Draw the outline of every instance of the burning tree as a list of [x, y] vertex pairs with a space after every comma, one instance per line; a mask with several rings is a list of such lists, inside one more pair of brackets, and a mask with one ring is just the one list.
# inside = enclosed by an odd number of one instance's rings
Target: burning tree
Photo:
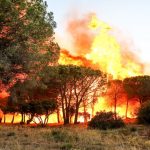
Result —
[[72, 113], [72, 109], [73, 107], [75, 117], [74, 119], [74, 123], [77, 123], [78, 117], [79, 109], [81, 105], [85, 100], [89, 103], [93, 100], [91, 99], [89, 99], [97, 89], [97, 92], [101, 90], [101, 88], [105, 81], [106, 77], [100, 70], [94, 70], [90, 68], [76, 66], [70, 65], [58, 65], [60, 66], [52, 67], [48, 67], [45, 72], [47, 72], [47, 77], [49, 77], [45, 79], [45, 84], [51, 84], [52, 79], [56, 81], [56, 83], [54, 83], [58, 85], [59, 93], [58, 100], [61, 104], [62, 112], [63, 114], [64, 124], [67, 124], [71, 122], [70, 118], [71, 118], [73, 111]]
[[111, 80], [110, 82], [109, 80], [108, 87], [108, 88], [105, 94], [105, 96], [107, 96], [111, 101], [111, 102], [114, 106], [114, 110], [115, 118], [117, 118], [116, 114], [117, 116], [117, 104], [121, 102], [118, 102], [123, 98], [125, 93], [123, 87], [122, 80]]
[[[8, 113], [20, 113], [22, 117], [21, 119], [21, 123], [25, 123], [26, 122], [26, 118], [24, 117], [28, 116], [27, 124], [28, 124], [32, 121], [37, 122], [33, 119], [36, 118], [37, 118], [39, 124], [44, 125], [48, 123], [49, 116], [57, 109], [57, 102], [56, 100], [57, 94], [51, 94], [52, 90], [44, 88], [41, 87], [41, 83], [40, 86], [36, 84], [35, 86], [32, 82], [27, 80], [23, 82], [18, 81], [11, 89], [10, 96], [7, 103], [3, 108], [3, 112]], [[43, 119], [42, 117], [43, 114]]]

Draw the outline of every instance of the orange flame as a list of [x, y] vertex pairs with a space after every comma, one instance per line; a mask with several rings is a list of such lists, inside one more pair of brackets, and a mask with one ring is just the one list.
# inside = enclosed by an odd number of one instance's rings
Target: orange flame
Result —
[[[130, 50], [127, 45], [121, 44], [113, 34], [115, 30], [111, 26], [104, 22], [98, 19], [95, 14], [91, 14], [83, 19], [75, 19], [70, 21], [67, 28], [72, 37], [71, 42], [72, 40], [73, 47], [71, 51], [68, 51], [64, 49], [61, 50], [59, 61], [59, 64], [71, 64], [81, 66], [86, 66], [102, 70], [109, 74], [114, 79], [123, 79], [126, 77], [141, 75], [143, 72], [143, 65], [140, 63], [138, 61]], [[104, 97], [100, 97], [95, 107], [94, 114], [98, 111], [104, 110], [107, 111], [113, 111], [113, 107], [112, 102]], [[126, 106], [126, 100], [124, 97], [121, 104], [119, 103], [117, 107], [117, 113], [121, 116], [125, 116]], [[134, 112], [134, 108], [137, 108], [139, 104], [135, 101], [130, 103], [128, 110], [128, 117], [133, 117], [135, 116]], [[15, 118], [15, 122], [20, 122], [21, 118], [18, 114]], [[11, 122], [12, 115], [8, 115], [8, 122]], [[53, 121], [56, 122], [56, 116], [52, 114]], [[83, 123], [84, 119], [81, 115], [79, 119]], [[4, 92], [1, 96], [1, 98], [7, 96]], [[92, 112], [91, 108], [88, 108], [88, 114]]]
[[[72, 20], [68, 23], [68, 28], [67, 28], [72, 37], [73, 45], [74, 46], [72, 51], [71, 52], [62, 50], [60, 55], [59, 62], [61, 64], [72, 64], [81, 66], [81, 65], [90, 67], [102, 70], [109, 74], [114, 79], [123, 79], [126, 77], [134, 76], [143, 74], [143, 66], [136, 58], [127, 45], [120, 43], [114, 35], [116, 35], [112, 33], [115, 32], [111, 26], [104, 22], [99, 20], [95, 14], [89, 14], [86, 19]], [[103, 97], [100, 97], [95, 107], [95, 114], [97, 110], [98, 111], [103, 110], [108, 111], [112, 110], [113, 112], [113, 107], [107, 99]], [[122, 98], [122, 103], [117, 105], [117, 113], [121, 116], [125, 116], [126, 110], [126, 98]], [[128, 117], [131, 117], [135, 116], [134, 112], [134, 108], [138, 108], [139, 103], [134, 101], [134, 105], [131, 104], [128, 109]], [[71, 54], [74, 52], [75, 56]], [[90, 112], [90, 108], [88, 111]]]

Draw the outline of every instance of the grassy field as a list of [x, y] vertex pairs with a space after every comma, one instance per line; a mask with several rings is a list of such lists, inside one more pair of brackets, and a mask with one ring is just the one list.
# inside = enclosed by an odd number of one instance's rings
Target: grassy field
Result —
[[70, 150], [68, 149], [75, 150], [150, 150], [150, 128], [145, 126], [131, 125], [129, 125], [125, 128], [123, 128], [115, 130], [109, 130], [105, 131], [86, 129], [88, 128], [84, 125], [69, 126], [63, 127], [65, 126], [55, 127], [48, 127], [44, 128], [38, 127], [20, 126], [14, 125], [15, 126], [5, 125], [1, 125], [0, 128], [0, 150], [35, 150], [33, 149], [40, 150]]

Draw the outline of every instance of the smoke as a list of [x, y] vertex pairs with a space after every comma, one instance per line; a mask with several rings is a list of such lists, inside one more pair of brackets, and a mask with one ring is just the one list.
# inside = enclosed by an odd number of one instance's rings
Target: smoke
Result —
[[71, 19], [68, 20], [67, 27], [67, 31], [72, 38], [73, 50], [71, 51], [75, 52], [75, 55], [79, 56], [83, 56], [88, 53], [90, 52], [91, 45], [93, 41], [95, 35], [93, 31], [89, 29], [89, 24], [91, 17], [92, 13], [89, 14], [84, 16], [84, 18], [83, 18], [72, 16]]

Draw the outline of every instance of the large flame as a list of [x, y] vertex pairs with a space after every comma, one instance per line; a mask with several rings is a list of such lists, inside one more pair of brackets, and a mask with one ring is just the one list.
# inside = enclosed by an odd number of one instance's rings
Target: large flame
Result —
[[[81, 66], [86, 66], [94, 68], [99, 69], [107, 73], [108, 73], [108, 79], [123, 79], [126, 77], [141, 75], [143, 70], [142, 64], [138, 62], [136, 58], [129, 48], [129, 46], [121, 43], [116, 39], [122, 37], [115, 37], [115, 30], [111, 26], [104, 22], [98, 19], [95, 14], [91, 14], [86, 17], [82, 19], [75, 19], [73, 16], [73, 20], [69, 21], [67, 29], [70, 34], [72, 38], [69, 42], [72, 42], [73, 47], [70, 51], [65, 48], [61, 50], [59, 61], [59, 64], [71, 64]], [[105, 97], [100, 97], [97, 104], [95, 105], [94, 114], [98, 111], [104, 110], [107, 111], [113, 111], [113, 106], [112, 101]], [[126, 98], [122, 98], [122, 103], [117, 103], [117, 113], [121, 116], [125, 116], [126, 110]], [[129, 105], [128, 112], [128, 117], [135, 117], [134, 111], [136, 107], [137, 108], [139, 104], [133, 100]], [[21, 119], [20, 115], [15, 116], [15, 122], [19, 122]], [[7, 93], [3, 92], [0, 95], [1, 98], [8, 97]], [[12, 115], [7, 115], [7, 122], [11, 122]], [[51, 115], [53, 121], [56, 122], [56, 115]], [[89, 114], [93, 114], [91, 108], [88, 108], [87, 110]], [[83, 122], [84, 118], [80, 115], [79, 121]]]
[[[70, 33], [73, 34], [73, 40], [74, 46], [73, 51], [75, 51], [76, 57], [63, 50], [60, 55], [59, 63], [62, 64], [84, 65], [98, 68], [104, 71], [113, 76], [113, 79], [122, 79], [126, 77], [139, 75], [142, 74], [142, 69], [143, 71], [142, 65], [137, 61], [132, 53], [127, 49], [124, 50], [123, 45], [120, 44], [117, 40], [115, 36], [113, 36], [113, 29], [106, 23], [99, 20], [96, 16], [97, 15], [92, 15], [91, 20], [86, 19], [86, 24], [84, 21], [83, 25], [79, 24], [82, 22], [81, 20], [70, 21], [72, 22], [68, 24], [72, 27], [68, 27]], [[91, 33], [91, 35], [90, 40], [83, 40], [89, 38], [89, 33]], [[75, 28], [79, 28], [80, 30], [79, 31]], [[78, 41], [77, 45], [75, 45], [77, 42], [75, 41]], [[70, 32], [71, 29], [74, 30]], [[79, 32], [81, 30], [82, 34]], [[80, 43], [79, 41], [83, 41]], [[76, 31], [76, 33], [74, 32], [73, 31]], [[86, 34], [83, 33], [85, 32]], [[90, 42], [92, 43], [87, 43]]]
[[[129, 77], [143, 74], [143, 65], [138, 61], [133, 53], [129, 48], [129, 45], [122, 44], [119, 40], [116, 39], [119, 38], [115, 36], [115, 30], [111, 26], [104, 22], [99, 20], [95, 14], [89, 14], [86, 19], [81, 20], [83, 19], [72, 20], [68, 23], [68, 27], [67, 28], [72, 37], [73, 44], [74, 46], [72, 50], [71, 51], [63, 50], [62, 50], [60, 55], [59, 62], [61, 64], [69, 64], [89, 66], [93, 68], [99, 69], [107, 73], [108, 73], [108, 79], [124, 79], [125, 77]], [[102, 110], [109, 111], [113, 111], [113, 107], [111, 104], [111, 102], [104, 97], [100, 97], [96, 106], [95, 107], [95, 114], [97, 110], [98, 111]], [[125, 116], [126, 110], [126, 98], [122, 98], [122, 104], [118, 103], [117, 106], [117, 113], [121, 116]], [[134, 111], [134, 107], [136, 108], [140, 105], [137, 104], [139, 103], [134, 101], [134, 105], [131, 102], [128, 109], [128, 117], [133, 117], [135, 116]], [[90, 113], [90, 108], [89, 111]]]

